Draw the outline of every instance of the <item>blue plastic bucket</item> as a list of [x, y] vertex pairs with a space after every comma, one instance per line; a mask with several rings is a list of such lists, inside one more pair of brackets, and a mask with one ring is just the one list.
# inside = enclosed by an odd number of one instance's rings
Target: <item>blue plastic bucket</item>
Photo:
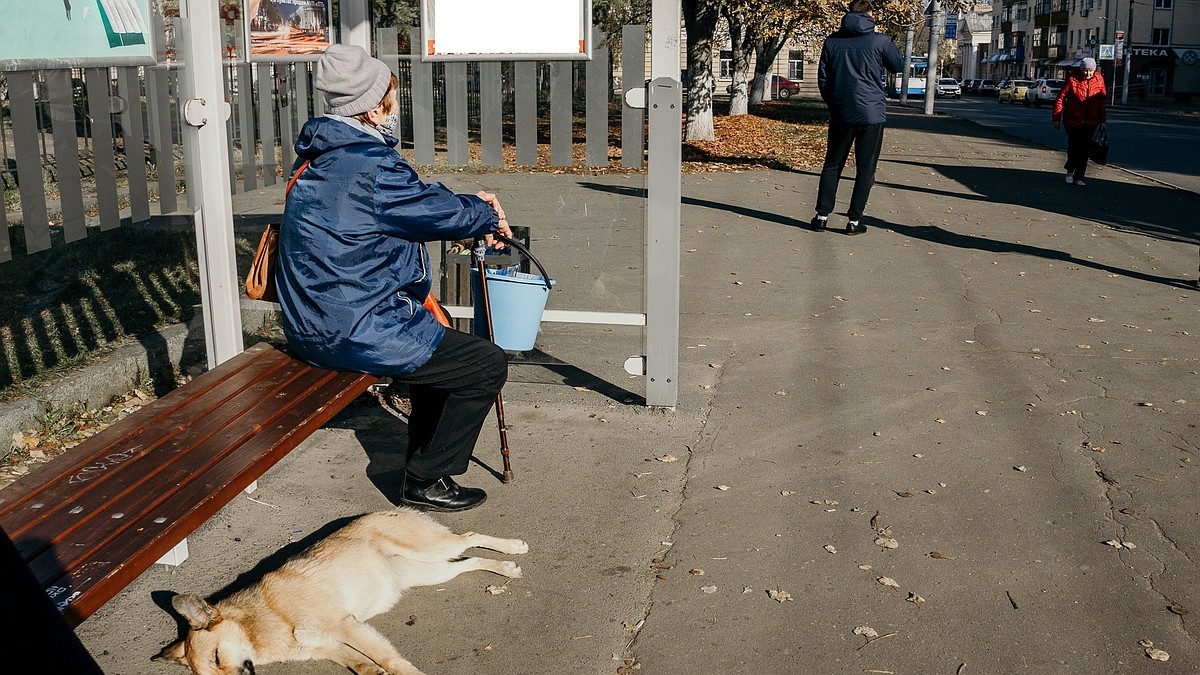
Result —
[[[509, 351], [525, 351], [533, 349], [547, 299], [549, 290], [544, 277], [506, 269], [502, 270], [490, 270], [486, 272], [494, 342], [503, 349]], [[487, 325], [480, 293], [478, 269], [471, 269], [471, 288], [474, 312], [473, 330], [476, 335], [487, 338]]]

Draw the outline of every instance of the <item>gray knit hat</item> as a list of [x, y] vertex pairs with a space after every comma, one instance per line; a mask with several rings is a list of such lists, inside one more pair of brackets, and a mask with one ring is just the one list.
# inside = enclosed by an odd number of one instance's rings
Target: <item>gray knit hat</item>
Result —
[[371, 57], [361, 46], [331, 44], [317, 63], [315, 82], [316, 88], [325, 92], [330, 114], [352, 116], [366, 112], [379, 105], [387, 91], [392, 74], [386, 64]]
[[1086, 57], [1082, 59], [1081, 65], [1082, 69], [1095, 70], [1097, 66], [1096, 60], [1090, 57]]

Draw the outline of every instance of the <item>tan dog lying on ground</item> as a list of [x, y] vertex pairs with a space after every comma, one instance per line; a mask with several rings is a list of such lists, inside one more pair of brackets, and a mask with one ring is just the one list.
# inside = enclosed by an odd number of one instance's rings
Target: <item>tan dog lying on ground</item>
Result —
[[163, 649], [156, 658], [186, 665], [197, 675], [253, 675], [255, 664], [324, 659], [332, 660], [361, 675], [418, 675], [422, 672], [402, 657], [388, 640], [364, 621], [391, 609], [407, 589], [444, 583], [467, 571], [484, 570], [512, 578], [522, 577], [521, 569], [514, 562], [461, 556], [468, 548], [479, 547], [510, 554], [524, 554], [528, 549], [526, 542], [473, 533], [456, 534], [423, 513], [404, 508], [362, 516], [263, 577], [258, 583], [212, 605], [195, 595], [176, 595], [171, 603], [192, 628], [185, 638]]

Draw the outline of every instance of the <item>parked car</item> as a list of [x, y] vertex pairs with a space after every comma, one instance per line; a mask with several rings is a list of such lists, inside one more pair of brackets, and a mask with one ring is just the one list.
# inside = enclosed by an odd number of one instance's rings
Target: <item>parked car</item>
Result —
[[[800, 89], [800, 83], [785, 77], [777, 75], [773, 75], [771, 85], [771, 98], [786, 99], [799, 93]], [[732, 84], [725, 86], [726, 93], [731, 94], [733, 89]]]
[[1034, 85], [1034, 81], [1028, 80], [1008, 80], [1004, 84], [998, 91], [998, 102], [1002, 103], [1006, 102], [1014, 104], [1025, 99], [1026, 90]]
[[952, 96], [955, 98], [961, 98], [962, 92], [960, 84], [952, 78], [939, 78], [935, 86], [935, 96], [939, 97], [944, 96]]
[[964, 86], [964, 93], [978, 94], [980, 85], [982, 80], [978, 78], [974, 78], [969, 80], [968, 79], [968, 84]]
[[980, 83], [978, 91], [979, 95], [995, 95], [997, 90], [997, 83], [993, 80], [987, 79], [983, 79]]
[[772, 97], [782, 99], [786, 99], [793, 95], [798, 94], [800, 90], [800, 83], [779, 75], [772, 75], [771, 89]]
[[1029, 106], [1040, 107], [1044, 104], [1053, 104], [1057, 98], [1060, 90], [1064, 84], [1064, 80], [1054, 79], [1040, 79], [1035, 81], [1034, 85], [1028, 88], [1025, 94], [1024, 101], [1024, 106]]

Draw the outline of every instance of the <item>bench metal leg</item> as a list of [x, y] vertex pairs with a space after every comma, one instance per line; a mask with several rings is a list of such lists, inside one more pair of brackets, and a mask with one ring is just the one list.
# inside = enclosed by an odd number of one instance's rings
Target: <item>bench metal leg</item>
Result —
[[162, 564], [170, 566], [180, 566], [188, 557], [189, 553], [186, 537], [174, 547], [174, 548], [159, 559], [155, 564]]
[[256, 479], [244, 489], [244, 493], [251, 494], [255, 492], [258, 487], [258, 483]]

